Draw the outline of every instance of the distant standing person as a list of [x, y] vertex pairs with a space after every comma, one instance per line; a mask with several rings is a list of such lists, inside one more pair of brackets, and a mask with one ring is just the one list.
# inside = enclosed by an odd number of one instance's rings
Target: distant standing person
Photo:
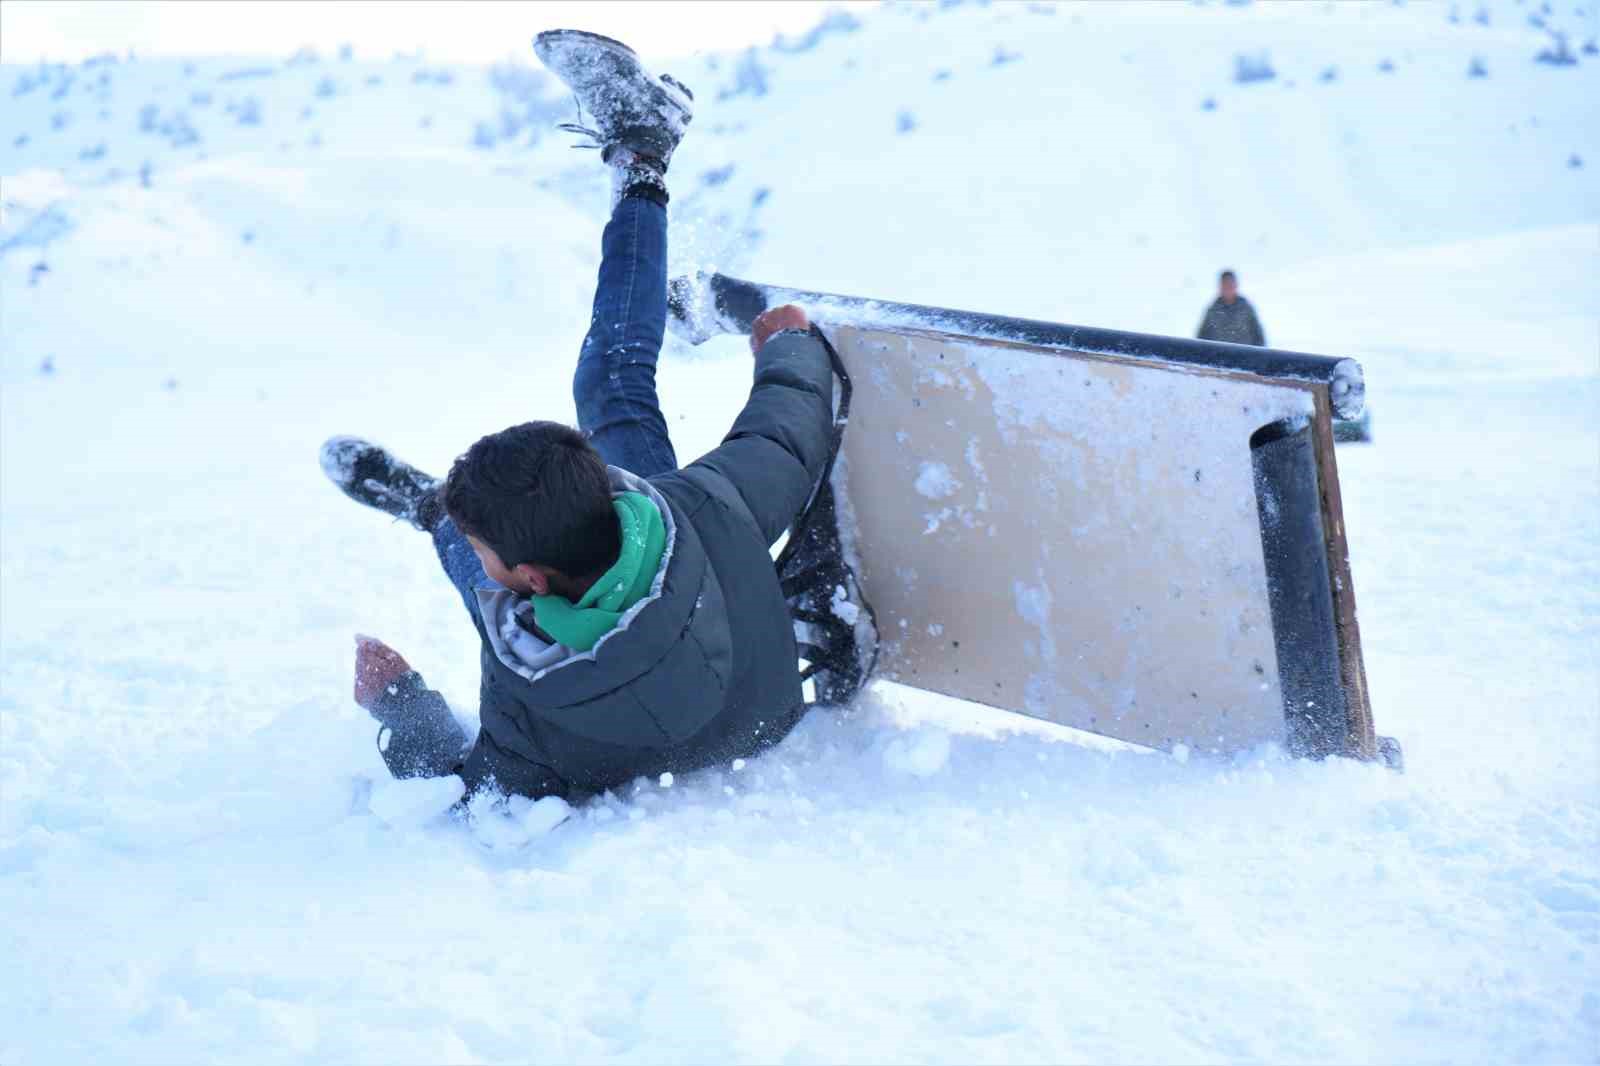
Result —
[[1264, 333], [1251, 303], [1238, 292], [1237, 278], [1233, 270], [1224, 270], [1219, 277], [1218, 296], [1208, 308], [1199, 327], [1198, 339], [1219, 341], [1265, 347]]

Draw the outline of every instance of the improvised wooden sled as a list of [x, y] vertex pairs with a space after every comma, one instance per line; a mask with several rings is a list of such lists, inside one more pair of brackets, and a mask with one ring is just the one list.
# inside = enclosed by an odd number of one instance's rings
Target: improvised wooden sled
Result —
[[856, 391], [834, 476], [840, 538], [880, 633], [876, 676], [1142, 745], [1228, 753], [1271, 741], [1302, 757], [1338, 755], [1401, 764], [1399, 745], [1373, 731], [1334, 451], [1333, 418], [1359, 418], [1365, 400], [1362, 370], [1353, 360], [1040, 322], [793, 290], [705, 274], [672, 282], [673, 329], [695, 344], [724, 332], [744, 332], [768, 305], [801, 304], [830, 339]]

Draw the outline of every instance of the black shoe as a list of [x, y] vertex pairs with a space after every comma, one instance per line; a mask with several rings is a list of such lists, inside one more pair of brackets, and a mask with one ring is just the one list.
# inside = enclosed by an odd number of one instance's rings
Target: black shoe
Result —
[[440, 481], [396, 458], [379, 445], [356, 437], [334, 437], [325, 442], [320, 453], [321, 466], [327, 477], [349, 498], [407, 522], [425, 532], [431, 532], [444, 514], [439, 496]]
[[853, 391], [850, 377], [832, 344], [815, 325], [811, 332], [825, 348], [839, 386], [829, 452], [819, 484], [807, 506], [791, 527], [788, 540], [776, 561], [781, 589], [789, 609], [802, 663], [801, 680], [813, 682], [816, 703], [841, 707], [852, 702], [873, 673], [878, 657], [880, 639], [875, 615], [844, 552], [832, 476], [848, 421]]
[[801, 681], [813, 680], [816, 703], [841, 707], [852, 702], [871, 674], [877, 659], [879, 641], [874, 611], [863, 595], [852, 567], [845, 561], [837, 526], [837, 515], [831, 483], [824, 481], [806, 512], [790, 531], [790, 538], [777, 562], [781, 588], [790, 611], [802, 662]]
[[[625, 165], [640, 159], [658, 163], [663, 174], [693, 115], [693, 95], [686, 87], [666, 74], [656, 78], [647, 72], [632, 49], [618, 41], [590, 32], [563, 29], [543, 32], [534, 39], [534, 50], [542, 62], [572, 90], [579, 104], [580, 122], [562, 125], [562, 129], [587, 135], [601, 151], [604, 162]], [[582, 124], [585, 111], [591, 125]]]

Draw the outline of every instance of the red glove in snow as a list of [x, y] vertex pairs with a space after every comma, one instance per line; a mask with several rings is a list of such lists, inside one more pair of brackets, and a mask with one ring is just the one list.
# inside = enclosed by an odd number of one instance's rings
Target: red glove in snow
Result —
[[371, 711], [389, 687], [411, 672], [411, 667], [401, 655], [379, 640], [358, 634], [356, 638], [356, 656], [354, 686], [355, 703]]

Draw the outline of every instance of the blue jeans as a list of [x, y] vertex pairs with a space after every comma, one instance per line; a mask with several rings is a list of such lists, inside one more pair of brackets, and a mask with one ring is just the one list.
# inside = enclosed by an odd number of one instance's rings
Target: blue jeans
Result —
[[[667, 312], [667, 215], [665, 207], [641, 197], [626, 197], [617, 205], [602, 237], [602, 258], [589, 331], [580, 350], [573, 386], [579, 425], [605, 462], [645, 478], [676, 469], [678, 464], [655, 388], [656, 365], [664, 338]], [[474, 589], [491, 584], [464, 534], [446, 516], [433, 531], [434, 544], [443, 568], [474, 618], [479, 613]]]
[[578, 424], [607, 463], [646, 478], [674, 470], [678, 465], [655, 387], [656, 364], [664, 339], [667, 311], [667, 216], [665, 207], [641, 197], [627, 197], [619, 203], [602, 237], [602, 256], [590, 327], [581, 349], [573, 386]]

